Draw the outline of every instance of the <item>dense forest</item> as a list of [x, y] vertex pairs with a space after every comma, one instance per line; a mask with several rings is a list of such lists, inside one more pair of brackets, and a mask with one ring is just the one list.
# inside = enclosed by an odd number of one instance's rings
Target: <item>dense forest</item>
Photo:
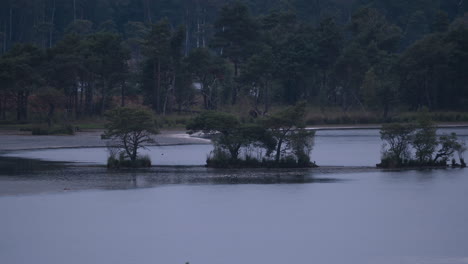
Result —
[[233, 106], [241, 106], [255, 116], [267, 114], [274, 105], [292, 105], [302, 100], [322, 110], [333, 108], [344, 112], [357, 110], [377, 112], [384, 120], [394, 111], [464, 111], [468, 110], [468, 0], [250, 0], [244, 1], [214, 0], [0, 0], [0, 120], [21, 121], [41, 120], [50, 123], [58, 115], [69, 120], [100, 116], [107, 110], [119, 105], [145, 104], [159, 114], [197, 112], [203, 110], [226, 110]]

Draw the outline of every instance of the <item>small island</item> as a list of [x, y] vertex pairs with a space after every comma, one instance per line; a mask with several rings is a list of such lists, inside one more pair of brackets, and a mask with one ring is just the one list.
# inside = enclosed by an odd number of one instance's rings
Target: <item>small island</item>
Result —
[[310, 168], [318, 166], [309, 159], [314, 143], [315, 131], [307, 130], [304, 123], [306, 104], [302, 102], [266, 117], [247, 123], [242, 123], [233, 115], [225, 113], [209, 111], [201, 114], [192, 120], [187, 126], [189, 133], [200, 132], [212, 135], [214, 149], [207, 158], [207, 167], [224, 168], [254, 168], [258, 167], [295, 168]]
[[[381, 139], [384, 141], [383, 146], [381, 163], [376, 165], [379, 168], [415, 168], [447, 167], [449, 162], [451, 167], [458, 167], [465, 168], [466, 164], [463, 155], [467, 148], [466, 143], [458, 138], [456, 133], [437, 135], [437, 126], [426, 116], [422, 116], [420, 120], [416, 123], [385, 124], [380, 131]], [[455, 153], [458, 158], [459, 162], [455, 160]]]

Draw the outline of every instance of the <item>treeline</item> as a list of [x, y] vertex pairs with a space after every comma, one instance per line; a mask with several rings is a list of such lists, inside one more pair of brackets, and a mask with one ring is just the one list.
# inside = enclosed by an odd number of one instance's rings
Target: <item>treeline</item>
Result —
[[14, 1], [0, 2], [0, 35], [2, 56], [0, 60], [0, 119], [24, 121], [32, 119], [46, 120], [50, 124], [59, 110], [68, 120], [98, 115], [117, 105], [146, 104], [159, 114], [200, 110], [215, 110], [231, 105], [241, 105], [249, 109], [253, 116], [263, 115], [269, 112], [271, 105], [284, 104], [291, 105], [303, 100], [323, 110], [329, 107], [337, 107], [346, 112], [354, 109], [379, 112], [384, 120], [395, 110], [468, 110], [468, 14], [466, 1], [403, 1], [367, 0], [345, 1], [332, 0], [250, 1], [193, 0], [179, 1], [124, 0]]

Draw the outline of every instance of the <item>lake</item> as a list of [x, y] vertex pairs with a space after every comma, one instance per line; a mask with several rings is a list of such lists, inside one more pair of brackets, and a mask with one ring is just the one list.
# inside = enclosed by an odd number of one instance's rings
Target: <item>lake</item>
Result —
[[[325, 166], [353, 166], [357, 168], [323, 168], [316, 170], [216, 170], [199, 167], [168, 167], [146, 170], [109, 172], [105, 168], [62, 165], [53, 161], [75, 161], [87, 164], [100, 164], [106, 161], [106, 149], [65, 149], [9, 152], [3, 162], [20, 165], [0, 174], [0, 263], [142, 263], [236, 264], [241, 263], [338, 263], [391, 264], [396, 263], [449, 264], [468, 263], [468, 172], [461, 169], [382, 171], [365, 167], [378, 163], [381, 144], [377, 130], [318, 131], [312, 159]], [[150, 152], [155, 164], [168, 165], [202, 165], [211, 145], [160, 146]], [[456, 129], [458, 134], [467, 139], [468, 129]], [[24, 160], [18, 158], [41, 158], [46, 161]]]

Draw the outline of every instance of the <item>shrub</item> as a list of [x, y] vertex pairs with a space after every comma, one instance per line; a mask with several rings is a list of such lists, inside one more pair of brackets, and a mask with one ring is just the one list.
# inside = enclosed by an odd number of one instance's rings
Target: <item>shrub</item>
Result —
[[133, 161], [127, 158], [126, 157], [123, 152], [120, 152], [118, 160], [115, 154], [110, 154], [107, 161], [107, 167], [112, 169], [125, 168], [144, 168], [151, 167], [152, 164], [149, 155], [139, 156]]
[[37, 126], [33, 127], [31, 131], [32, 131], [32, 135], [48, 135], [50, 134], [50, 130], [46, 127], [40, 126]]
[[32, 130], [32, 135], [56, 135], [60, 134], [73, 135], [74, 133], [74, 129], [72, 125], [68, 124], [64, 125], [62, 125], [50, 127], [50, 128], [44, 125], [40, 125], [32, 127], [31, 132]]

